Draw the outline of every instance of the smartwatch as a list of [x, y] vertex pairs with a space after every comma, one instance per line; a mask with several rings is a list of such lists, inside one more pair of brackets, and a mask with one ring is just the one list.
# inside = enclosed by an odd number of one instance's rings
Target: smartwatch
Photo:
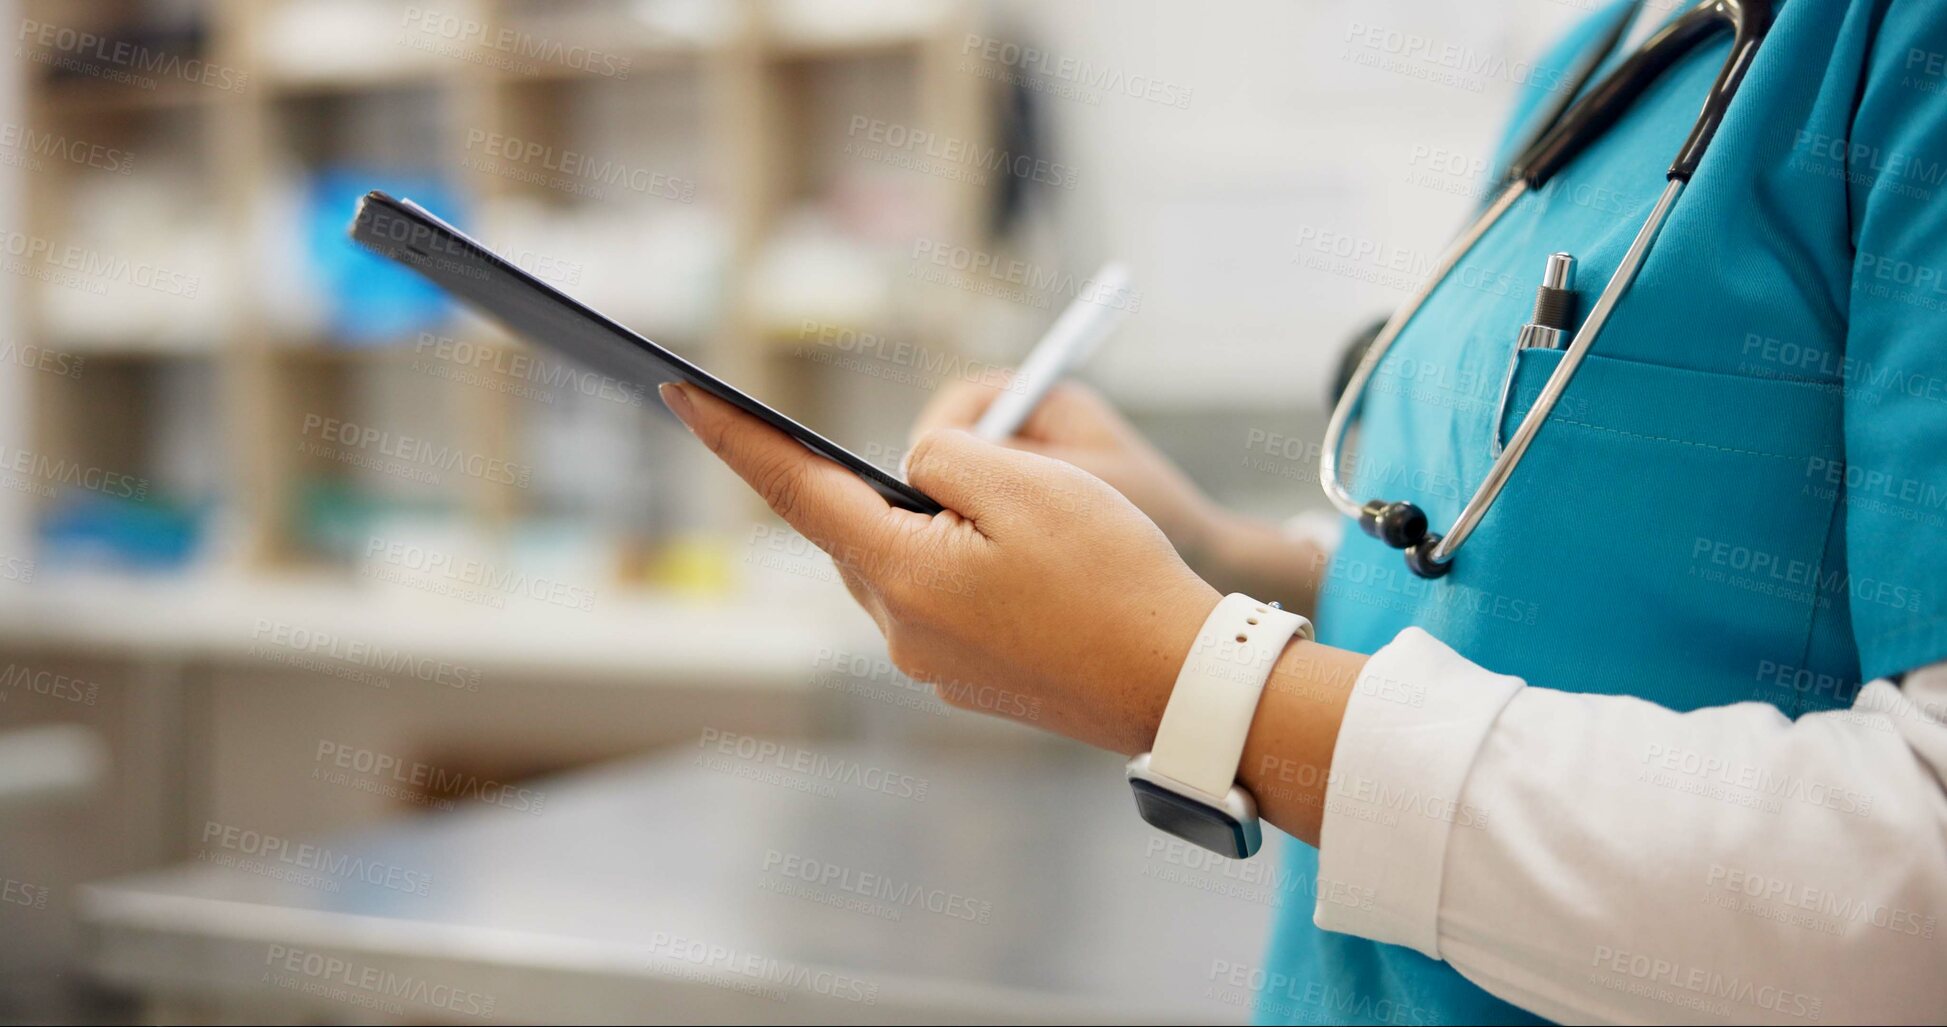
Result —
[[1224, 597], [1206, 620], [1176, 679], [1150, 752], [1134, 757], [1126, 767], [1140, 817], [1164, 832], [1232, 859], [1246, 859], [1261, 848], [1262, 833], [1254, 798], [1235, 782], [1244, 746], [1265, 683], [1291, 638], [1312, 638], [1312, 627], [1308, 619], [1238, 593]]

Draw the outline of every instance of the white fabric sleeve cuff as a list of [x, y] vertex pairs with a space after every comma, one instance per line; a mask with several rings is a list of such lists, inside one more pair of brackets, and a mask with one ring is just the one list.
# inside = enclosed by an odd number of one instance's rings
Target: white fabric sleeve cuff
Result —
[[1326, 792], [1314, 919], [1321, 929], [1407, 946], [1437, 960], [1440, 892], [1450, 832], [1485, 828], [1490, 811], [1463, 803], [1464, 786], [1482, 743], [1506, 704], [1525, 686], [1521, 679], [1485, 671], [1419, 628], [1408, 628], [1369, 659], [1353, 688], [1335, 746]]

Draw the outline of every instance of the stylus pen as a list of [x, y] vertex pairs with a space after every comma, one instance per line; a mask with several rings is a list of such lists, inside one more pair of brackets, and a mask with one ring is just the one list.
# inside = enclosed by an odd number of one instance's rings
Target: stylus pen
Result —
[[1125, 265], [1113, 261], [1097, 271], [1085, 293], [1076, 297], [1055, 321], [1020, 366], [1007, 388], [1002, 390], [973, 428], [975, 435], [995, 442], [1014, 435], [1057, 380], [1078, 367], [1124, 318], [1129, 276]]

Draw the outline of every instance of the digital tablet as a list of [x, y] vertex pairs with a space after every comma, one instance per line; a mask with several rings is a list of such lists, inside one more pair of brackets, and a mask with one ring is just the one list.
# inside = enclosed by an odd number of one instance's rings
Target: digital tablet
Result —
[[618, 381], [648, 391], [665, 382], [688, 383], [742, 409], [861, 478], [892, 505], [929, 515], [943, 511], [939, 503], [828, 439], [717, 378], [682, 357], [627, 328], [529, 274], [415, 203], [373, 190], [360, 201], [350, 232], [352, 239], [368, 249], [407, 266], [473, 308], [487, 314], [524, 339], [556, 351]]

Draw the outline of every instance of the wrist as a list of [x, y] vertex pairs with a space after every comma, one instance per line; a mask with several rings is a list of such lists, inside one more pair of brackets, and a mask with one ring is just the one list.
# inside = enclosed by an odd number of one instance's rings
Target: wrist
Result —
[[1238, 773], [1239, 783], [1255, 797], [1263, 817], [1306, 843], [1317, 845], [1338, 731], [1355, 684], [1369, 657], [1307, 640], [1295, 640], [1285, 648], [1264, 688], [1245, 746]]
[[1164, 832], [1233, 859], [1249, 858], [1262, 842], [1258, 806], [1247, 789], [1239, 786], [1245, 747], [1265, 688], [1293, 639], [1311, 637], [1307, 619], [1242, 593], [1233, 593], [1220, 600], [1206, 618], [1177, 676], [1150, 750], [1131, 760], [1126, 771], [1141, 817]]
[[[1260, 816], [1309, 844], [1317, 845], [1337, 735], [1354, 686], [1368, 657], [1296, 637], [1282, 647], [1260, 692], [1236, 769], [1236, 783], [1253, 797]], [[1152, 751], [1162, 718], [1181, 671], [1221, 596], [1200, 581], [1168, 602], [1158, 600], [1154, 608], [1162, 611], [1133, 635], [1143, 640], [1132, 648], [1147, 657], [1140, 677], [1103, 682], [1099, 694], [1106, 697], [1133, 694], [1115, 728], [1113, 749], [1129, 756]], [[1142, 686], [1131, 690], [1132, 679]]]
[[1130, 689], [1131, 678], [1105, 682], [1099, 694], [1131, 696], [1115, 750], [1129, 756], [1150, 750], [1178, 675], [1190, 655], [1202, 626], [1223, 596], [1202, 581], [1195, 579], [1156, 605], [1158, 612], [1152, 623], [1132, 635], [1142, 666], [1138, 688]]

